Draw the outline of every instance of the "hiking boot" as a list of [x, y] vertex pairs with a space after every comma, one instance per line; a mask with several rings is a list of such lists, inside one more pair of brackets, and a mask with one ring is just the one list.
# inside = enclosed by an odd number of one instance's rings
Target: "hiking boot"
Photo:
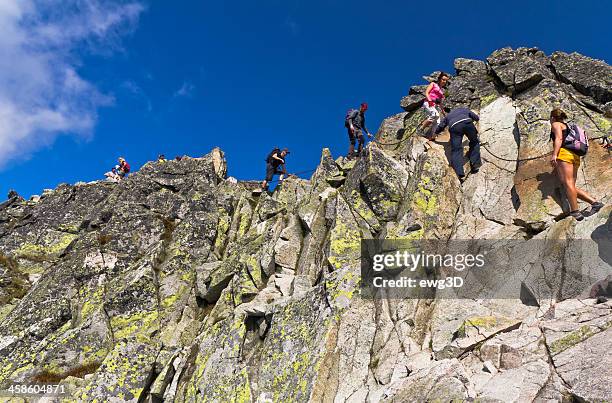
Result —
[[570, 211], [569, 216], [575, 217], [576, 221], [581, 221], [584, 219], [584, 215], [578, 210], [576, 210], [571, 212]]
[[604, 207], [604, 204], [600, 202], [593, 202], [595, 203], [591, 204], [590, 208], [582, 210], [582, 214], [584, 217], [588, 217], [593, 215], [597, 213], [600, 209]]
[[478, 165], [472, 166], [471, 167], [470, 173], [474, 174], [479, 172], [480, 167], [481, 169], [482, 164]]

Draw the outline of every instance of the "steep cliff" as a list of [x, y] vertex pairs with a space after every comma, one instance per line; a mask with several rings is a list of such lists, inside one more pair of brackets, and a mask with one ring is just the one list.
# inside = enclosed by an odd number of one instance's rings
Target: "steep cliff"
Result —
[[561, 215], [566, 208], [562, 191], [545, 158], [530, 159], [550, 151], [548, 115], [552, 107], [560, 106], [594, 138], [611, 132], [612, 67], [577, 54], [556, 53], [549, 57], [536, 49], [498, 49], [484, 61], [457, 59], [448, 91], [450, 106], [467, 105], [479, 113], [484, 166], [461, 185], [448, 164], [448, 145], [442, 140], [433, 146], [413, 132], [424, 116], [419, 106], [425, 87], [415, 86], [400, 103], [405, 112], [386, 118], [364, 156], [355, 161], [334, 160], [326, 148], [311, 179], [288, 178], [272, 195], [254, 193], [257, 183], [228, 181], [223, 151], [216, 149], [204, 157], [148, 164], [120, 184], [105, 182], [61, 186], [30, 202], [14, 196], [0, 206], [0, 390], [12, 384], [63, 383], [69, 390], [66, 400], [93, 401], [424, 401], [478, 398], [484, 401], [612, 401], [612, 302], [602, 298], [512, 298], [452, 299], [436, 297], [415, 299], [363, 298], [360, 294], [360, 239], [514, 240], [526, 251], [548, 240], [566, 240], [567, 249], [541, 248], [523, 262], [541, 262], [552, 279], [564, 273], [573, 240], [594, 240], [590, 258], [598, 270], [598, 281], [612, 274], [612, 156], [594, 142], [580, 169], [578, 183], [608, 205], [581, 223]]

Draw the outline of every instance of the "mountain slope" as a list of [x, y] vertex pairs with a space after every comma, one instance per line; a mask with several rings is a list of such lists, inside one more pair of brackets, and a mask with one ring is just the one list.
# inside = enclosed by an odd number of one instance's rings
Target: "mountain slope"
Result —
[[[612, 400], [611, 351], [612, 301], [562, 296], [563, 286], [554, 282], [565, 273], [577, 242], [589, 249], [583, 258], [595, 282], [611, 274], [612, 206], [579, 223], [567, 218], [555, 221], [564, 210], [562, 194], [545, 157], [517, 163], [550, 151], [548, 117], [551, 107], [560, 106], [594, 138], [611, 132], [612, 67], [577, 54], [554, 53], [550, 58], [536, 49], [505, 49], [494, 52], [485, 62], [458, 58], [448, 91], [450, 105], [467, 105], [480, 114], [480, 136], [484, 144], [482, 169], [461, 185], [448, 164], [448, 144], [433, 144], [412, 134], [424, 116], [419, 106], [424, 88], [418, 85], [400, 102], [405, 112], [387, 118], [362, 158], [356, 161], [334, 160], [326, 148], [311, 180], [289, 178], [271, 195], [254, 193], [257, 183], [227, 180], [223, 151], [216, 149], [204, 157], [149, 164], [123, 182], [62, 185], [34, 202], [11, 197], [0, 208], [0, 385], [62, 382], [73, 399], [107, 401], [422, 401], [477, 398], [489, 401]], [[559, 298], [545, 298], [531, 287], [531, 298], [444, 298], [441, 292], [422, 299], [366, 298], [360, 293], [360, 239], [512, 240], [527, 282], [531, 267], [539, 266]], [[612, 202], [612, 156], [593, 142], [579, 174], [579, 184], [606, 203]], [[511, 281], [516, 272], [500, 272], [498, 278]]]

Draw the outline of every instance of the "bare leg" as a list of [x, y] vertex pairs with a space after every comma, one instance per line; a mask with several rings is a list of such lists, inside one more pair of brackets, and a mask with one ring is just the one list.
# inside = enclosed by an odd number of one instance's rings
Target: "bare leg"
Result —
[[[578, 198], [589, 203], [589, 204], [593, 204], [596, 200], [592, 197], [585, 191], [581, 189], [575, 187], [576, 191], [577, 197]], [[579, 167], [574, 165], [573, 180], [574, 184], [575, 184], [577, 176], [578, 168]]]
[[578, 210], [577, 195], [575, 186], [574, 169], [573, 164], [567, 163], [563, 161], [557, 160], [557, 170], [559, 178], [565, 189], [566, 195], [568, 199], [570, 206], [570, 211], [574, 211]]

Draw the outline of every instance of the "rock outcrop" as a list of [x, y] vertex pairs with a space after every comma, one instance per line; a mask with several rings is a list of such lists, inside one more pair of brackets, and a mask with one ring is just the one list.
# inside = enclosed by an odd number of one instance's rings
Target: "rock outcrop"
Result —
[[[537, 49], [506, 49], [496, 51], [484, 61], [457, 59], [448, 90], [450, 106], [467, 105], [479, 113], [484, 167], [461, 184], [448, 164], [449, 146], [443, 140], [433, 145], [413, 133], [424, 116], [419, 106], [424, 88], [415, 86], [400, 104], [407, 111], [387, 118], [363, 156], [355, 161], [334, 160], [326, 148], [311, 180], [288, 178], [272, 195], [255, 193], [256, 184], [227, 179], [224, 154], [217, 148], [205, 157], [150, 163], [122, 182], [63, 185], [30, 201], [15, 196], [0, 205], [0, 390], [11, 384], [60, 383], [67, 389], [67, 401], [260, 401], [442, 401], [475, 399], [481, 401], [611, 401], [612, 301], [608, 300], [612, 270], [612, 156], [594, 142], [581, 167], [577, 182], [608, 205], [581, 223], [565, 217], [564, 196], [545, 158], [531, 159], [550, 151], [548, 115], [552, 107], [560, 106], [594, 138], [610, 133], [611, 125], [605, 114], [610, 102], [612, 68], [605, 63], [576, 54], [554, 53], [550, 58]], [[529, 296], [493, 298], [443, 298], [442, 293], [416, 298], [365, 298], [361, 293], [361, 240], [510, 240], [519, 246], [507, 253], [517, 257], [516, 269], [502, 273], [509, 284], [521, 275]], [[586, 245], [584, 263], [595, 270], [585, 295], [564, 296], [556, 280], [564, 275], [577, 245]], [[545, 297], [529, 286], [530, 266], [540, 265], [557, 297]], [[564, 239], [563, 248], [537, 248]]]

